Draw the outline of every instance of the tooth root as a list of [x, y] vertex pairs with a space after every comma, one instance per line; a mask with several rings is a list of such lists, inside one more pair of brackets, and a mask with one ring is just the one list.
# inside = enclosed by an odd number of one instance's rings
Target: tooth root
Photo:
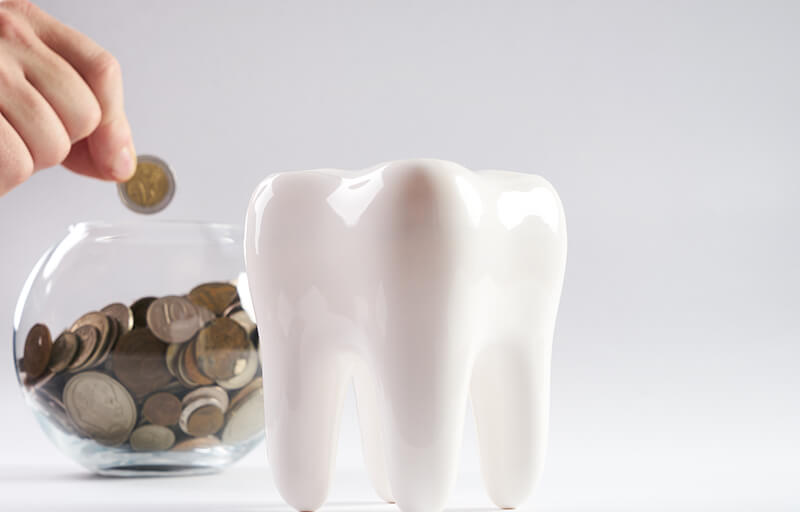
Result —
[[550, 361], [550, 341], [545, 339], [528, 340], [516, 346], [490, 346], [476, 357], [471, 386], [471, 400], [477, 428], [482, 473], [487, 491], [492, 501], [500, 508], [515, 508], [526, 500], [535, 486], [543, 467], [548, 430]]
[[385, 437], [379, 420], [380, 404], [377, 389], [377, 380], [369, 372], [367, 366], [362, 364], [354, 372], [354, 385], [362, 443], [366, 469], [373, 486], [380, 498], [389, 503], [394, 503], [389, 483], [384, 441]]
[[346, 385], [349, 381], [348, 371], [342, 358], [323, 350], [299, 350], [310, 345], [317, 349], [326, 345], [304, 338], [277, 340], [273, 338], [262, 347], [265, 400], [265, 421], [268, 455], [277, 489], [288, 504], [300, 511], [314, 511], [326, 501], [334, 468], [340, 416]]
[[410, 332], [401, 339], [390, 340], [388, 346], [397, 348], [405, 346], [402, 350], [391, 350], [381, 365], [381, 416], [385, 430], [386, 460], [392, 497], [402, 512], [431, 512], [441, 510], [448, 500], [456, 479], [468, 390], [468, 364], [457, 351], [455, 344], [448, 344], [448, 355], [420, 348], [433, 346], [429, 338]]

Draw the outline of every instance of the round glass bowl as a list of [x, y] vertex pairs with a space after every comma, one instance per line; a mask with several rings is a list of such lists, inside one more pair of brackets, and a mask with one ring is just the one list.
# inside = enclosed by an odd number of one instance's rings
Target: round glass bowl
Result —
[[252, 319], [243, 262], [241, 229], [227, 225], [175, 222], [112, 224], [95, 222], [72, 225], [64, 239], [46, 252], [31, 272], [20, 295], [14, 318], [14, 360], [23, 393], [45, 433], [63, 452], [94, 472], [111, 475], [152, 475], [205, 473], [222, 469], [247, 454], [263, 439], [263, 395], [257, 331]]

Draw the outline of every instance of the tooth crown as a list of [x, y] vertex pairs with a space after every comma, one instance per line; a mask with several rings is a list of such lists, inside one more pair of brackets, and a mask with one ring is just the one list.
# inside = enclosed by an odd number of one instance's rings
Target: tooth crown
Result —
[[456, 164], [437, 160], [410, 160], [382, 164], [364, 171], [319, 170], [279, 173], [261, 182], [251, 198], [246, 222], [245, 251], [248, 278], [262, 345], [268, 454], [279, 491], [289, 504], [300, 510], [315, 510], [325, 501], [334, 464], [341, 404], [348, 382], [354, 381], [367, 467], [378, 494], [407, 511], [442, 509], [455, 480], [466, 400], [471, 397], [477, 423], [482, 470], [491, 499], [500, 507], [515, 507], [528, 497], [542, 468], [547, 435], [550, 352], [566, 257], [566, 227], [561, 202], [550, 184], [538, 176], [501, 171], [472, 172]]

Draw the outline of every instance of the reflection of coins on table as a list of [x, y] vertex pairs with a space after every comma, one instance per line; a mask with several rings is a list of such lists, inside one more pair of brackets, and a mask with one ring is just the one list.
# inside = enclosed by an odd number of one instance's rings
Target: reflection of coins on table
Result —
[[158, 299], [151, 303], [147, 311], [147, 324], [153, 334], [166, 343], [182, 343], [192, 338], [201, 326], [197, 309], [190, 301], [182, 297], [174, 296], [167, 296]]
[[130, 445], [132, 450], [140, 452], [162, 451], [167, 450], [172, 447], [175, 442], [175, 435], [173, 431], [166, 427], [158, 425], [142, 425], [134, 430], [130, 436]]
[[35, 324], [30, 330], [27, 335], [24, 348], [23, 369], [28, 378], [32, 379], [42, 375], [48, 366], [52, 348], [52, 341], [49, 329], [43, 324]]
[[137, 416], [135, 403], [126, 389], [117, 381], [102, 373], [91, 371], [73, 376], [67, 383], [63, 393], [65, 407], [70, 418], [82, 433], [102, 444], [112, 446], [119, 445], [127, 439], [136, 423]]
[[158, 157], [147, 155], [138, 155], [136, 169], [132, 177], [126, 182], [118, 184], [118, 191], [123, 204], [137, 213], [150, 214], [156, 213], [164, 209], [172, 200], [175, 190], [175, 182], [173, 174], [167, 163]]

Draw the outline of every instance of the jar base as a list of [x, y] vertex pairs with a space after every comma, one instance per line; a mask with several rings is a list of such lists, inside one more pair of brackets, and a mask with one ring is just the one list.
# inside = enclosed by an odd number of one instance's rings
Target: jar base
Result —
[[177, 476], [190, 476], [214, 474], [220, 472], [222, 468], [211, 466], [198, 466], [188, 465], [184, 466], [172, 465], [128, 465], [94, 469], [96, 473], [102, 476], [109, 477], [154, 477]]

